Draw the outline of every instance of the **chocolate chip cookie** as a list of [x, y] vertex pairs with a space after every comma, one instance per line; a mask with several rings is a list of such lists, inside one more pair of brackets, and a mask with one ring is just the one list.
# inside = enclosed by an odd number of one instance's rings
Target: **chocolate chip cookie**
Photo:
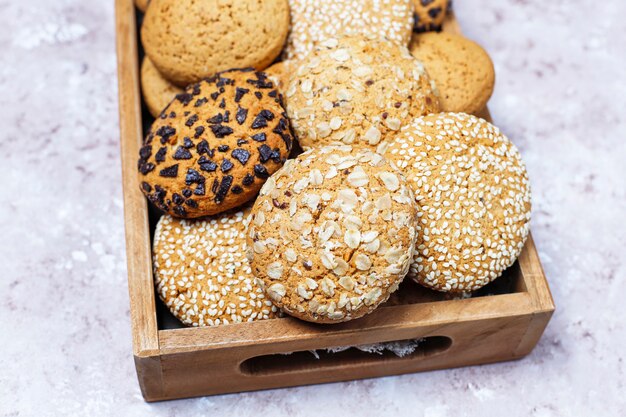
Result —
[[282, 166], [292, 147], [293, 140], [289, 122], [284, 111], [281, 95], [264, 73], [249, 69], [227, 71], [188, 87], [184, 93], [178, 94], [153, 124], [140, 152], [138, 167], [142, 190], [151, 202], [160, 209], [176, 217], [193, 218], [216, 214], [238, 206], [253, 198], [270, 175]]

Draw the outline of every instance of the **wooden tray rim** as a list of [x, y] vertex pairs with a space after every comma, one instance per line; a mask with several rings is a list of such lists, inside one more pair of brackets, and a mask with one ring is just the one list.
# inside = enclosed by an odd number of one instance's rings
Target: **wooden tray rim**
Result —
[[[288, 318], [213, 327], [158, 330], [155, 293], [153, 284], [151, 250], [147, 201], [140, 191], [136, 171], [136, 161], [142, 136], [139, 70], [135, 9], [132, 0], [116, 0], [117, 50], [120, 132], [128, 272], [130, 307], [134, 357], [144, 358], [203, 350], [218, 350], [250, 346], [269, 347], [268, 352], [280, 352], [281, 347], [296, 341], [305, 349], [350, 345], [349, 339], [358, 335], [359, 344], [386, 341], [377, 337], [382, 330], [390, 328], [421, 329], [453, 323], [554, 312], [555, 306], [531, 235], [518, 261], [522, 279], [522, 292], [467, 299], [382, 307], [364, 318], [351, 322], [329, 326], [311, 324]], [[447, 20], [446, 30], [459, 33], [458, 23], [453, 17]], [[272, 335], [262, 338], [257, 337], [263, 333]], [[394, 320], [384, 319], [392, 315]], [[244, 333], [255, 337], [245, 337]], [[271, 327], [271, 332], [264, 331]], [[240, 338], [234, 339], [233, 334]]]

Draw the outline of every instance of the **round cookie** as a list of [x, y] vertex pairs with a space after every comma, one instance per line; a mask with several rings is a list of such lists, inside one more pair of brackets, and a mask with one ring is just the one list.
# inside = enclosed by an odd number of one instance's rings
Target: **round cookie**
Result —
[[280, 53], [286, 40], [289, 28], [289, 11], [288, 0], [152, 0], [146, 12], [141, 31], [141, 37], [146, 53], [164, 76], [176, 84], [183, 87], [224, 70], [251, 67], [261, 70], [269, 66]]
[[438, 291], [453, 292], [475, 291], [494, 280], [518, 258], [528, 234], [531, 206], [530, 188], [526, 168], [516, 147], [493, 125], [474, 116], [460, 113], [441, 113], [417, 119], [411, 126], [407, 126], [387, 150], [385, 157], [395, 162], [405, 175], [414, 193], [418, 208], [418, 238], [409, 276], [421, 284]]
[[413, 0], [415, 6], [414, 25], [413, 31], [416, 33], [421, 33], [431, 31], [441, 31], [443, 23], [447, 14], [451, 8], [451, 4], [450, 0]]
[[297, 69], [291, 74], [290, 83], [285, 93], [287, 110], [300, 144], [305, 150], [338, 142], [380, 150], [405, 124], [409, 123], [416, 117], [439, 111], [439, 103], [435, 87], [421, 63], [410, 55], [408, 49], [381, 39], [369, 39], [359, 36], [327, 40], [314, 52], [298, 63]]
[[150, 2], [150, 0], [134, 0], [135, 5], [140, 11], [145, 13], [147, 9]]
[[157, 225], [154, 238], [153, 254], [154, 276], [158, 294], [174, 316], [188, 326], [210, 326], [273, 318], [278, 315], [278, 310], [265, 296], [262, 290], [257, 284], [245, 255], [246, 232], [249, 221], [249, 207], [243, 211], [231, 212], [215, 217], [192, 220], [177, 219], [167, 215], [162, 216]]
[[184, 89], [173, 84], [162, 76], [147, 56], [143, 60], [141, 68], [141, 85], [143, 98], [150, 113], [155, 118], [159, 116], [161, 112], [174, 98], [178, 94], [182, 93]]
[[372, 311], [395, 291], [408, 271], [415, 241], [416, 210], [413, 201], [413, 196], [402, 175], [380, 155], [365, 149], [356, 149], [346, 145], [318, 148], [304, 153], [289, 161], [267, 181], [255, 203], [248, 233], [248, 255], [254, 274], [260, 281], [270, 299], [285, 312], [304, 320], [323, 323], [335, 323], [358, 318]]
[[446, 33], [430, 32], [414, 36], [410, 46], [411, 53], [425, 65], [430, 76], [435, 82], [439, 91], [439, 95], [442, 111], [449, 112], [460, 112], [476, 114], [484, 109], [493, 92], [495, 80], [495, 73], [492, 61], [484, 49], [474, 42], [462, 36]]
[[292, 138], [289, 122], [284, 112], [281, 95], [264, 73], [247, 70], [231, 70], [192, 85], [170, 103], [153, 124], [141, 150], [138, 165], [142, 190], [154, 205], [174, 216], [192, 218], [216, 214], [243, 204], [255, 197], [265, 180], [283, 164], [292, 147]]
[[409, 42], [413, 25], [413, 6], [410, 0], [289, 0], [291, 11], [291, 29], [283, 55], [288, 59], [301, 59], [314, 50], [315, 46], [326, 40], [340, 36], [361, 34], [369, 37], [384, 38], [403, 46], [407, 46]]

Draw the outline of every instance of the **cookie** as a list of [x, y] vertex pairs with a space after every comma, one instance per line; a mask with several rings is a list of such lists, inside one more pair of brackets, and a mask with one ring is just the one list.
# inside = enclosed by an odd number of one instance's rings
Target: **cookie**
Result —
[[175, 84], [183, 87], [227, 69], [251, 67], [261, 70], [269, 66], [280, 53], [286, 40], [289, 27], [289, 11], [288, 0], [153, 0], [146, 12], [141, 31], [141, 37], [146, 53], [161, 73]]
[[140, 11], [145, 13], [147, 9], [150, 2], [150, 0], [134, 0], [135, 5]]
[[415, 8], [414, 25], [413, 31], [416, 33], [421, 33], [431, 31], [441, 31], [443, 23], [447, 14], [451, 8], [451, 4], [450, 0], [413, 0]]
[[283, 92], [285, 88], [288, 84], [290, 74], [293, 69], [294, 65], [294, 61], [280, 61], [267, 68], [265, 71], [270, 79], [276, 86], [279, 91]]
[[147, 56], [143, 60], [141, 68], [141, 85], [143, 98], [150, 113], [155, 118], [159, 116], [161, 112], [174, 98], [178, 94], [183, 93], [183, 89], [173, 84], [162, 76]]
[[384, 146], [403, 126], [419, 116], [439, 111], [439, 103], [435, 88], [422, 64], [410, 55], [407, 48], [396, 45], [386, 40], [368, 39], [360, 36], [326, 40], [317, 51], [300, 61], [296, 70], [291, 74], [289, 86], [285, 93], [287, 110], [299, 142], [304, 150], [339, 142], [376, 149]]
[[285, 312], [304, 320], [323, 323], [335, 323], [358, 318], [370, 312], [387, 299], [403, 279], [409, 268], [416, 236], [416, 211], [413, 201], [413, 196], [402, 175], [383, 157], [366, 149], [355, 149], [345, 145], [319, 148], [304, 153], [290, 161], [267, 181], [254, 205], [247, 238], [248, 254], [254, 274], [260, 281], [270, 299]]
[[257, 284], [245, 255], [246, 233], [249, 217], [249, 207], [243, 211], [225, 213], [216, 217], [193, 220], [176, 219], [168, 215], [162, 216], [157, 225], [154, 237], [153, 255], [154, 275], [158, 294], [174, 316], [188, 326], [211, 326], [223, 324], [246, 322], [277, 317], [279, 311], [265, 296], [261, 289]]
[[281, 96], [264, 73], [251, 70], [230, 70], [190, 86], [184, 93], [180, 94], [170, 103], [153, 124], [141, 150], [138, 166], [142, 190], [151, 202], [160, 209], [176, 217], [193, 218], [216, 214], [241, 205], [255, 196], [267, 178], [283, 164], [292, 147], [292, 137], [289, 122], [285, 115]]
[[410, 0], [289, 0], [291, 11], [291, 29], [283, 55], [286, 59], [301, 59], [314, 50], [315, 46], [328, 39], [333, 39], [340, 36], [361, 34], [369, 37], [384, 38], [403, 46], [407, 46], [410, 40], [413, 23], [413, 6]]
[[442, 111], [449, 112], [460, 112], [476, 114], [484, 109], [493, 92], [495, 80], [495, 73], [492, 61], [484, 49], [474, 42], [462, 36], [446, 33], [431, 32], [413, 36], [410, 47], [411, 53], [424, 64], [438, 88]]
[[528, 235], [531, 206], [530, 187], [526, 170], [518, 150], [497, 128], [482, 119], [462, 113], [442, 113], [417, 119], [411, 126], [407, 126], [386, 151], [385, 157], [394, 162], [405, 175], [413, 190], [418, 208], [418, 229], [416, 248], [409, 276], [427, 287], [443, 292], [467, 292], [477, 290], [500, 276], [504, 270], [512, 265], [520, 254]]

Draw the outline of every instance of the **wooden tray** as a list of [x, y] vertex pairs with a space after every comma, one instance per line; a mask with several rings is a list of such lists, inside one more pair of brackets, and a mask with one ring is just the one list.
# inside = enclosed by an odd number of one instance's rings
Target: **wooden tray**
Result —
[[[149, 206], [139, 188], [136, 163], [145, 125], [151, 120], [141, 101], [139, 75], [139, 53], [136, 12], [132, 0], [116, 0], [116, 13], [120, 119], [129, 292], [134, 356], [139, 381], [144, 398], [151, 401], [366, 378], [510, 360], [523, 357], [533, 349], [543, 332], [555, 307], [531, 236], [517, 263], [500, 278], [469, 299], [447, 300], [445, 295], [427, 290], [411, 282], [405, 282], [389, 301], [371, 314], [351, 322], [335, 325], [318, 325], [287, 318], [204, 328], [184, 328], [169, 314], [155, 294], [151, 261], [151, 234], [159, 217]], [[422, 338], [422, 342], [413, 354], [400, 358], [391, 353], [371, 354], [352, 349], [332, 354], [323, 352], [317, 360], [308, 350]], [[445, 24], [445, 31], [460, 31], [452, 15]], [[280, 353], [297, 352], [287, 357]]]

